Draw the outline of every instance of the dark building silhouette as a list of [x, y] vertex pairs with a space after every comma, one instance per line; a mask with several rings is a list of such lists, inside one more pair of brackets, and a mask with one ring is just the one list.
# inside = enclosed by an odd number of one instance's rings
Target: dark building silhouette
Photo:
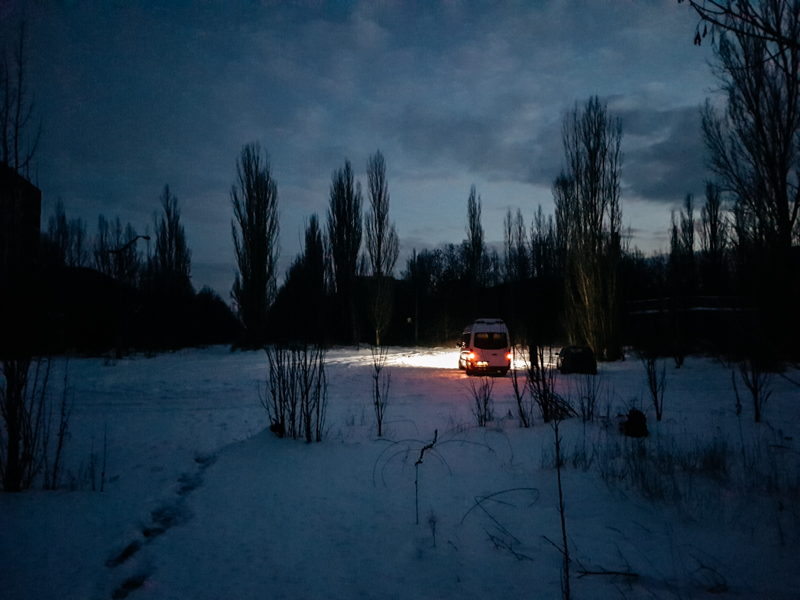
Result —
[[38, 253], [41, 217], [41, 191], [28, 180], [0, 161], [0, 275], [7, 284], [7, 278], [17, 273], [28, 271], [34, 267]]
[[38, 293], [37, 272], [41, 211], [41, 191], [5, 164], [0, 161], [0, 358], [23, 358], [30, 355], [39, 343], [43, 327], [35, 317], [41, 312], [39, 305], [43, 294]]

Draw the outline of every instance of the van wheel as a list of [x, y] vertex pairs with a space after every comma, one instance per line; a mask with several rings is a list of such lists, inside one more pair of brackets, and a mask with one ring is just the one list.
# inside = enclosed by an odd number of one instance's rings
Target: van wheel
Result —
[[507, 375], [508, 371], [508, 369], [506, 368], [499, 370], [499, 374], [501, 377], [505, 377]]

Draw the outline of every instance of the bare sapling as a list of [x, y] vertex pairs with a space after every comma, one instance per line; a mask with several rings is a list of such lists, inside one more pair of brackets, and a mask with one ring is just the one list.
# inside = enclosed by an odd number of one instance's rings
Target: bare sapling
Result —
[[288, 376], [286, 361], [287, 351], [285, 347], [277, 345], [269, 345], [264, 348], [267, 357], [269, 373], [267, 383], [267, 398], [260, 398], [262, 404], [268, 413], [270, 421], [270, 428], [280, 439], [287, 434], [286, 419], [287, 408]]
[[310, 345], [306, 343], [296, 347], [293, 351], [297, 356], [295, 362], [297, 366], [297, 382], [300, 416], [300, 426], [307, 442], [315, 441], [321, 441], [322, 427], [319, 421], [321, 415], [324, 420], [324, 411], [325, 407], [320, 404], [327, 402], [327, 381], [324, 370], [324, 348], [319, 345]]
[[419, 525], [419, 503], [418, 488], [419, 476], [418, 478], [419, 471], [419, 467], [423, 462], [424, 455], [426, 451], [432, 449], [436, 443], [438, 438], [438, 428], [434, 434], [434, 438], [432, 442], [426, 445], [421, 449], [419, 458], [415, 463], [415, 502], [416, 524]]
[[565, 600], [570, 600], [570, 585], [569, 564], [570, 562], [565, 521], [563, 491], [561, 473], [562, 464], [561, 451], [561, 439], [559, 434], [560, 416], [555, 416], [552, 420], [552, 424], [555, 436], [555, 456], [558, 487], [559, 506], [558, 507], [560, 518], [562, 537], [563, 568], [562, 571], [562, 595]]
[[[517, 404], [519, 420], [522, 427], [527, 428], [534, 425], [532, 406], [532, 400], [528, 394], [526, 394], [528, 386], [526, 380], [520, 380], [520, 370], [516, 369], [514, 364], [509, 372], [511, 378], [512, 386]], [[522, 374], [527, 373], [527, 361], [526, 368]], [[514, 353], [516, 358], [516, 347]]]
[[658, 360], [656, 356], [650, 353], [641, 355], [641, 359], [646, 371], [649, 390], [653, 401], [656, 413], [656, 420], [661, 422], [663, 413], [663, 403], [666, 384], [665, 377], [665, 366], [662, 362], [660, 372], [658, 368]]
[[59, 484], [59, 474], [60, 460], [65, 441], [67, 434], [68, 423], [74, 401], [68, 405], [68, 364], [65, 365], [64, 384], [60, 408], [59, 431], [58, 429], [56, 452], [53, 464], [52, 479], [50, 483], [50, 489], [56, 489]]
[[[745, 358], [739, 362], [739, 372], [742, 380], [751, 394], [754, 408], [754, 419], [756, 423], [760, 422], [761, 418], [762, 409], [772, 393], [769, 386], [771, 375], [763, 366], [759, 361], [751, 358]], [[734, 375], [733, 383], [738, 403], [738, 392]]]
[[104, 492], [104, 486], [106, 473], [107, 455], [107, 424], [104, 424], [103, 449], [103, 454], [101, 475], [100, 492]]
[[436, 548], [436, 527], [438, 522], [438, 518], [434, 511], [432, 510], [429, 515], [428, 520], [428, 524], [430, 528], [432, 536], [433, 543], [433, 547]]
[[370, 345], [372, 357], [373, 371], [373, 387], [372, 391], [373, 399], [373, 405], [376, 417], [377, 425], [378, 437], [382, 437], [385, 412], [388, 405], [389, 391], [391, 380], [391, 373], [384, 370], [386, 365], [388, 354], [388, 350], [386, 347]]
[[90, 450], [88, 469], [87, 475], [90, 483], [92, 491], [96, 491], [96, 481], [98, 465], [98, 457], [95, 451], [94, 446], [95, 439], [92, 435]]
[[289, 436], [296, 440], [298, 435], [297, 418], [298, 392], [297, 355], [285, 345], [275, 345], [265, 347], [269, 365], [269, 373], [268, 388], [272, 402], [266, 405], [272, 423], [271, 428], [279, 437]]
[[493, 403], [491, 395], [493, 390], [494, 381], [491, 377], [483, 376], [478, 378], [477, 383], [475, 378], [469, 380], [470, 393], [473, 399], [473, 406], [472, 411], [476, 418], [478, 426], [483, 427], [493, 419]]
[[553, 350], [549, 346], [546, 351], [544, 345], [532, 344], [529, 347], [528, 380], [528, 386], [531, 396], [539, 407], [544, 422], [548, 423], [555, 418], [563, 418], [577, 415], [574, 409], [556, 393], [555, 388], [557, 371], [553, 364]]
[[315, 410], [316, 416], [314, 424], [315, 428], [315, 438], [316, 442], [321, 442], [324, 434], [324, 426], [327, 410], [327, 404], [328, 400], [327, 391], [328, 386], [325, 365], [325, 354], [323, 350], [319, 357], [318, 375], [315, 384], [315, 398], [316, 396]]
[[597, 414], [597, 401], [602, 391], [603, 386], [601, 375], [584, 374], [578, 379], [577, 390], [579, 409], [581, 418], [584, 423], [588, 421], [593, 422]]
[[741, 420], [741, 415], [743, 411], [743, 407], [741, 403], [736, 384], [736, 374], [734, 370], [731, 373], [732, 382], [735, 394], [735, 413], [737, 417], [740, 435], [741, 450], [743, 461], [742, 466], [747, 467], [747, 463], [745, 445]]
[[[50, 371], [50, 359], [7, 359], [2, 362], [2, 371], [5, 386], [0, 387], [0, 415], [4, 426], [0, 428], [0, 476], [5, 491], [13, 492], [29, 488], [38, 474], [45, 469], [45, 488], [48, 482], [48, 451], [50, 415], [47, 404], [47, 387]], [[31, 374], [31, 367], [35, 361], [35, 370]]]

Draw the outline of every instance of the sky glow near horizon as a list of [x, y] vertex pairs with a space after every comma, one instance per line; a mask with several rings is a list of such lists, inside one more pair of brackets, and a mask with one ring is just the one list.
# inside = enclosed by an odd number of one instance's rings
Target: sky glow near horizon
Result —
[[391, 208], [402, 248], [395, 275], [401, 275], [410, 252], [461, 241], [465, 236], [467, 196], [473, 183], [482, 199], [482, 221], [488, 245], [502, 246], [504, 213], [521, 209], [528, 226], [539, 204], [547, 214], [553, 213], [552, 184], [562, 167], [561, 126], [565, 113], [596, 94], [622, 122], [622, 223], [632, 234], [631, 244], [647, 253], [666, 249], [670, 214], [690, 191], [701, 204], [705, 178], [699, 109], [715, 88], [709, 42], [698, 48], [691, 44], [697, 17], [677, 0], [642, 2], [344, 2], [231, 2], [197, 2], [11, 2], [3, 7], [1, 32], [8, 43], [14, 23], [23, 12], [28, 26], [29, 80], [44, 130], [31, 176], [43, 193], [43, 228], [60, 197], [69, 218], [82, 217], [93, 236], [99, 214], [131, 223], [140, 234], [151, 233], [164, 184], [178, 197], [192, 257], [192, 279], [196, 291], [208, 284], [227, 300], [236, 269], [231, 238], [230, 190], [242, 145], [257, 141], [269, 154], [279, 196], [281, 276], [300, 250], [303, 224], [313, 212], [325, 220], [332, 172], [349, 159], [366, 194], [366, 158], [380, 148], [386, 159]]

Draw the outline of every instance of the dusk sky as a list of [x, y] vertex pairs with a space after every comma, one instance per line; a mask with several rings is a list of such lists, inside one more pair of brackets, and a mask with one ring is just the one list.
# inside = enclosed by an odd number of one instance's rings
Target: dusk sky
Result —
[[710, 41], [699, 48], [691, 44], [698, 17], [678, 0], [553, 2], [248, 2], [0, 1], [1, 30], [8, 45], [10, 28], [24, 12], [29, 31], [29, 83], [44, 130], [30, 178], [43, 191], [43, 227], [60, 197], [70, 218], [81, 217], [94, 236], [98, 215], [131, 223], [140, 234], [150, 233], [164, 184], [178, 197], [192, 257], [192, 280], [196, 291], [208, 284], [227, 300], [236, 269], [231, 238], [231, 187], [241, 146], [257, 141], [269, 152], [279, 197], [281, 275], [300, 250], [303, 222], [316, 212], [324, 221], [332, 173], [349, 157], [366, 193], [366, 158], [380, 148], [386, 159], [391, 212], [402, 245], [395, 275], [400, 275], [410, 252], [465, 238], [467, 196], [473, 183], [481, 197], [487, 243], [503, 243], [502, 222], [507, 209], [522, 209], [527, 225], [538, 205], [553, 213], [552, 184], [562, 167], [561, 125], [566, 112], [596, 94], [622, 122], [622, 193], [624, 226], [633, 232], [631, 244], [648, 253], [666, 248], [670, 214], [690, 191], [702, 202], [705, 177], [699, 108], [714, 93]]

